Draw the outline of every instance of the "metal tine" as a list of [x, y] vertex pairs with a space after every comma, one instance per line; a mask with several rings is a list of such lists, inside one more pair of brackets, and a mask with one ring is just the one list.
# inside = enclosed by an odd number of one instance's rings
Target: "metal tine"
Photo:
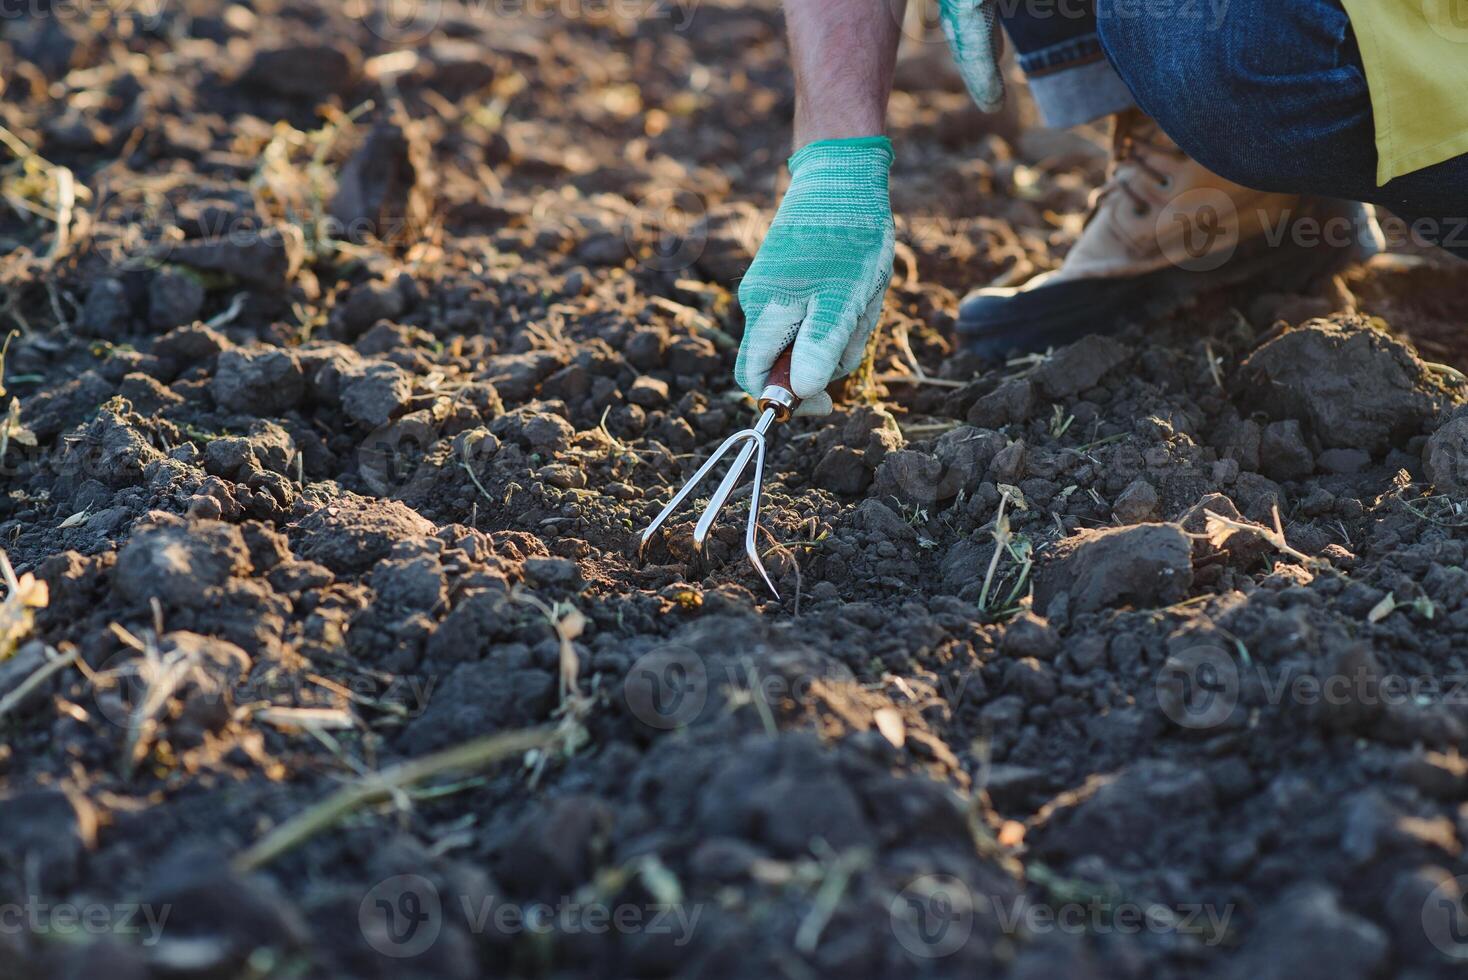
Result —
[[759, 573], [777, 600], [782, 598], [774, 585], [762, 562], [757, 549], [757, 535], [766, 445], [762, 437], [756, 440], [757, 449], [745, 543], [747, 558]]
[[684, 499], [685, 500], [726, 453], [737, 443], [754, 435], [754, 429], [746, 429], [735, 433], [728, 437], [668, 503], [644, 532], [639, 541], [638, 551], [640, 556], [653, 535]]
[[713, 495], [698, 522], [693, 533], [693, 541], [695, 550], [701, 553], [705, 541], [717, 516], [732, 493], [748, 464], [750, 457], [755, 451], [755, 446], [763, 446], [763, 438], [754, 429], [746, 430], [750, 437], [740, 451]]

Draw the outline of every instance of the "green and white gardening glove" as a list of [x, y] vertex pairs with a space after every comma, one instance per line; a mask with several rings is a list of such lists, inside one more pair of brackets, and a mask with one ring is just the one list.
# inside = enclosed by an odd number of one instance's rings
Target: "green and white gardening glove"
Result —
[[1002, 34], [996, 21], [997, 4], [992, 0], [939, 0], [941, 26], [957, 66], [971, 95], [980, 109], [986, 112], [996, 111], [1002, 104], [1004, 96], [1004, 82], [998, 63], [1001, 52]]
[[792, 340], [791, 385], [802, 402], [796, 414], [821, 415], [831, 412], [832, 403], [825, 390], [831, 380], [851, 373], [862, 361], [867, 341], [877, 323], [893, 267], [895, 233], [889, 198], [888, 176], [893, 157], [890, 142], [885, 136], [817, 141], [798, 150], [787, 161], [792, 180], [765, 239], [737, 291], [747, 324], [735, 369], [736, 382], [757, 399], [775, 361]]

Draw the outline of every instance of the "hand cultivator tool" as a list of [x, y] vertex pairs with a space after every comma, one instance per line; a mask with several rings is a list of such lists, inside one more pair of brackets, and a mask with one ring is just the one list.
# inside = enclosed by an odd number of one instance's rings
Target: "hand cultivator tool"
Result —
[[715, 518], [728, 500], [752, 457], [755, 461], [744, 547], [748, 558], [778, 600], [779, 594], [762, 563], [757, 547], [758, 516], [768, 432], [773, 424], [788, 420], [800, 401], [791, 390], [790, 373], [791, 350], [787, 349], [776, 361], [758, 400], [760, 415], [754, 426], [729, 436], [660, 512], [640, 537], [638, 552], [640, 556], [654, 534], [676, 508], [689, 496], [721, 459], [738, 445], [742, 445], [730, 468], [709, 501], [695, 527], [693, 538], [695, 549], [700, 555]]

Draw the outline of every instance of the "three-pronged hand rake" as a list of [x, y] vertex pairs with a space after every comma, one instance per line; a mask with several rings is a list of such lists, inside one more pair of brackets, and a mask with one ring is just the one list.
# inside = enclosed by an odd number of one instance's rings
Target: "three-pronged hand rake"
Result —
[[758, 401], [759, 416], [754, 426], [735, 433], [727, 438], [662, 510], [643, 533], [639, 542], [639, 557], [658, 529], [681, 503], [686, 500], [720, 460], [738, 446], [738, 454], [698, 520], [693, 535], [695, 550], [701, 554], [704, 543], [718, 514], [730, 497], [753, 456], [754, 470], [745, 540], [745, 550], [748, 558], [777, 599], [780, 597], [761, 560], [757, 547], [758, 516], [768, 432], [775, 423], [787, 421], [800, 402], [791, 389], [790, 376], [791, 350], [787, 349], [777, 360], [771, 371]]

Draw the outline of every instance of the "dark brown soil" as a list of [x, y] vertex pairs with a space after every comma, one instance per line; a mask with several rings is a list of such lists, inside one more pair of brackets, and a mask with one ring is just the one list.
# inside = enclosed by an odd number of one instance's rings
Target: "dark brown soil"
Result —
[[[1024, 129], [1026, 114], [976, 115], [937, 43], [907, 45], [893, 111], [900, 252], [874, 368], [831, 417], [785, 425], [772, 443], [763, 520], [776, 602], [742, 559], [742, 494], [696, 563], [686, 513], [639, 563], [634, 536], [711, 449], [750, 417], [730, 374], [742, 324], [732, 293], [773, 204], [793, 106], [778, 13], [761, 4], [586, 5], [576, 20], [535, 6], [425, 4], [426, 26], [362, 3], [178, 1], [142, 10], [88, 4], [1, 20], [1, 265], [8, 407], [0, 540], [15, 566], [50, 588], [29, 635], [0, 668], [0, 977], [885, 976], [1359, 978], [1460, 976], [1468, 957], [1468, 762], [1468, 419], [1463, 414], [1464, 273], [1432, 255], [1391, 256], [1351, 270], [1319, 294], [1206, 296], [1184, 313], [1004, 367], [952, 353], [955, 298], [970, 286], [1059, 262], [1106, 164], [1099, 139]], [[545, 747], [396, 787], [277, 854], [249, 849], [345, 785], [491, 734], [540, 732]]]

